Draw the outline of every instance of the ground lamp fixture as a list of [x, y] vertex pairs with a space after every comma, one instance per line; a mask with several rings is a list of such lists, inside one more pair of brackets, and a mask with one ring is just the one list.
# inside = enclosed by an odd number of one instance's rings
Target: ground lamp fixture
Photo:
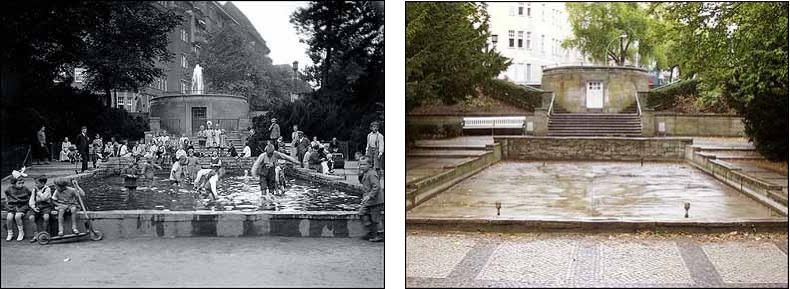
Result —
[[686, 210], [685, 214], [685, 218], [688, 218], [688, 212], [690, 207], [690, 203], [689, 202], [685, 202], [684, 204], [685, 212]]
[[499, 216], [500, 215], [501, 203], [500, 201], [497, 201], [495, 204], [497, 211], [497, 216]]

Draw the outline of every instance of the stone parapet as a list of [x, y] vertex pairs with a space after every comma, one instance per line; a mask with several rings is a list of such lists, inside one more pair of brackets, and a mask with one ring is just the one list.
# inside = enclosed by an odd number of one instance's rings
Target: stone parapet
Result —
[[685, 147], [692, 144], [692, 138], [640, 138], [618, 137], [540, 137], [518, 136], [494, 136], [495, 142], [502, 144], [502, 158], [506, 160], [587, 160], [610, 161], [684, 161]]

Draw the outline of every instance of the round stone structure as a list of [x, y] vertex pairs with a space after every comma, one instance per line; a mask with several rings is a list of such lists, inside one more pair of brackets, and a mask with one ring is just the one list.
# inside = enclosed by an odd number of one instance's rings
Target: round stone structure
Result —
[[151, 119], [159, 118], [160, 128], [172, 133], [194, 135], [199, 129], [199, 125], [205, 125], [206, 121], [210, 121], [221, 128], [230, 131], [246, 129], [249, 124], [249, 104], [246, 97], [226, 94], [174, 94], [155, 97], [151, 99], [150, 110]]
[[649, 74], [647, 70], [634, 67], [612, 66], [563, 66], [543, 69], [542, 90], [555, 92], [555, 105], [560, 107], [570, 112], [594, 112], [617, 113], [636, 103], [636, 92], [649, 91]]

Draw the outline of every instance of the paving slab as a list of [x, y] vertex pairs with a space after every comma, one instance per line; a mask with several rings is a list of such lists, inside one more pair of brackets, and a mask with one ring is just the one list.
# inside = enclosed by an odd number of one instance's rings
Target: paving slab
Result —
[[[670, 234], [649, 231], [632, 234], [528, 233], [496, 233], [454, 232], [407, 229], [406, 247], [408, 267], [440, 267], [450, 274], [435, 274], [430, 277], [423, 277], [419, 273], [407, 270], [406, 287], [518, 287], [527, 288], [548, 287], [561, 288], [565, 287], [668, 288], [686, 287], [705, 288], [712, 287], [787, 288], [787, 254], [778, 248], [787, 243], [787, 233], [770, 233]], [[729, 274], [742, 275], [743, 283], [732, 283]], [[440, 251], [424, 244], [429, 241], [442, 243]], [[465, 251], [465, 256], [445, 254], [454, 251]], [[730, 264], [729, 271], [722, 270], [722, 264]], [[710, 251], [716, 251], [716, 257], [711, 257]]]
[[462, 237], [416, 237], [408, 236], [406, 240], [410, 250], [407, 250], [406, 259], [406, 264], [407, 276], [430, 278], [442, 278], [447, 277], [454, 268], [465, 256], [473, 247], [476, 241], [467, 239]]
[[727, 242], [729, 243], [703, 245], [702, 248], [715, 267], [725, 283], [788, 283], [788, 256], [773, 244], [762, 242], [743, 242], [737, 243]]

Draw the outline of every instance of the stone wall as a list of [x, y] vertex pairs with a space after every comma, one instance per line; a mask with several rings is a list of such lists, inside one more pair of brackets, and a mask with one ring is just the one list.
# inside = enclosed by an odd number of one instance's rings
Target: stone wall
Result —
[[637, 138], [615, 137], [550, 137], [502, 136], [494, 138], [495, 142], [502, 144], [502, 158], [506, 160], [589, 160], [612, 161], [683, 161], [685, 154], [685, 146], [692, 144], [692, 138]]
[[192, 107], [206, 107], [206, 118], [209, 120], [224, 119], [239, 119], [239, 130], [245, 130], [249, 125], [249, 105], [247, 99], [242, 96], [205, 94], [206, 95], [170, 95], [153, 98], [151, 102], [150, 113], [152, 119], [158, 116], [160, 123], [167, 122], [175, 119], [179, 120], [180, 131], [176, 132], [168, 131], [176, 134], [184, 133], [192, 137], [192, 131], [197, 129], [192, 127]]
[[[713, 136], [736, 137], [745, 137], [743, 119], [737, 115], [704, 113], [696, 114], [687, 114], [665, 113], [656, 112], [654, 115], [654, 131], [656, 135], [679, 136]], [[659, 130], [661, 123], [664, 123], [665, 132], [661, 133]]]
[[588, 81], [603, 81], [603, 112], [612, 113], [617, 113], [635, 102], [635, 96], [638, 91], [649, 91], [648, 82], [649, 76], [646, 70], [638, 68], [628, 67], [584, 66], [569, 66], [565, 67], [548, 68], [543, 71], [542, 82], [543, 90], [556, 93], [555, 104], [571, 112], [586, 112], [586, 87]]

